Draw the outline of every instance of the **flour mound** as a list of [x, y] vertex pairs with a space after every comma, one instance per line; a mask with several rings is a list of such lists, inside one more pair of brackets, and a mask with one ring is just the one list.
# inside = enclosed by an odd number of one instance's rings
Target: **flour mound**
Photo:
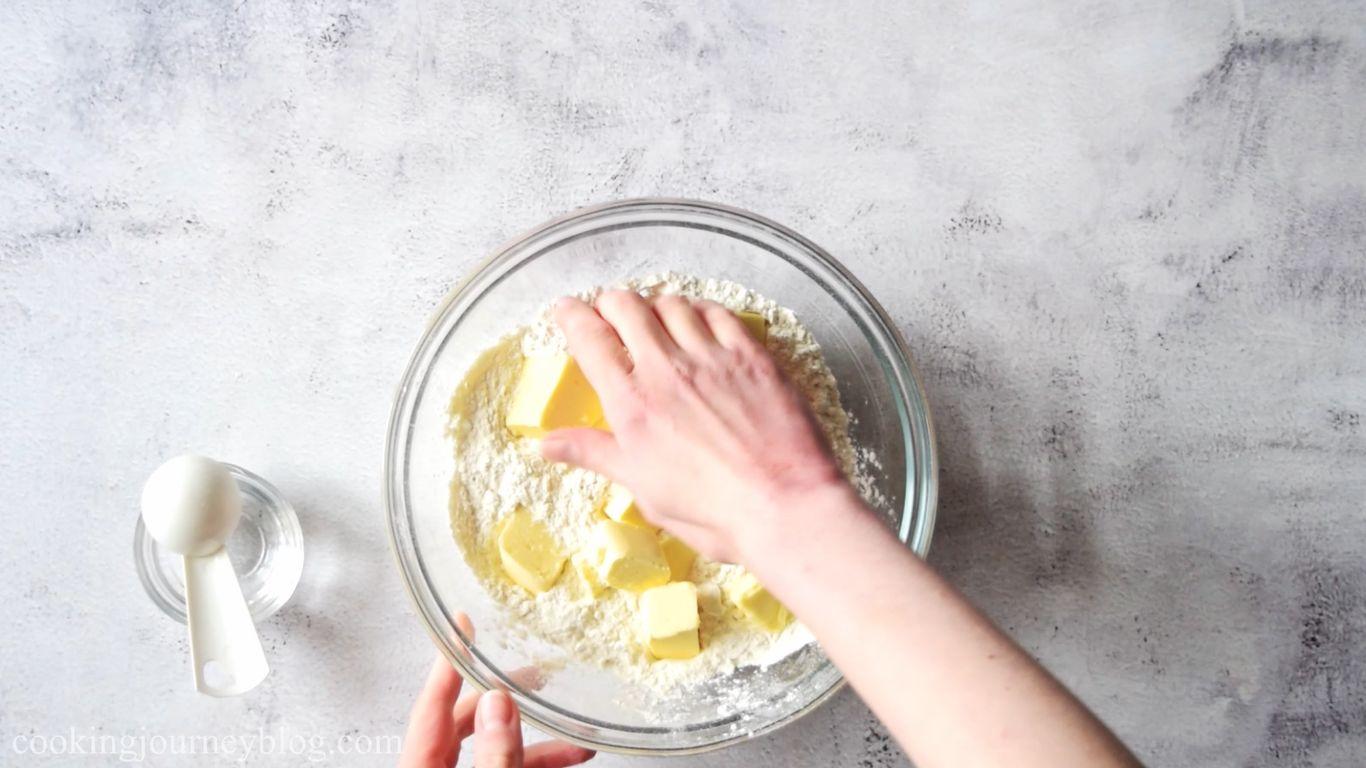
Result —
[[[468, 563], [493, 598], [511, 613], [509, 627], [562, 649], [565, 658], [541, 660], [546, 666], [576, 662], [604, 668], [660, 694], [728, 674], [740, 666], [769, 664], [813, 641], [809, 632], [796, 621], [778, 634], [757, 630], [718, 597], [722, 584], [740, 574], [740, 567], [700, 560], [692, 573], [701, 594], [703, 651], [687, 661], [651, 661], [639, 638], [636, 595], [609, 589], [595, 601], [586, 600], [567, 577], [547, 592], [534, 596], [507, 579], [500, 567], [494, 539], [495, 523], [521, 507], [548, 527], [568, 554], [585, 546], [608, 482], [594, 473], [544, 461], [532, 441], [514, 437], [503, 422], [522, 356], [565, 350], [565, 342], [546, 309], [534, 322], [503, 337], [478, 358], [452, 396], [449, 432], [454, 444], [454, 466], [450, 503], [452, 532]], [[733, 310], [751, 310], [768, 320], [768, 347], [783, 370], [807, 399], [840, 467], [860, 488], [868, 485], [856, 471], [857, 455], [849, 437], [849, 417], [841, 405], [837, 383], [824, 360], [819, 345], [791, 311], [734, 282], [670, 274], [628, 281], [623, 287], [648, 296], [671, 294], [712, 300]]]

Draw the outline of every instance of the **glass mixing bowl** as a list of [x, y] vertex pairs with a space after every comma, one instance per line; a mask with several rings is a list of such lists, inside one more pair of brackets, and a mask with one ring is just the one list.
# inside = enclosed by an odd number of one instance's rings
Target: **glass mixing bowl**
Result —
[[[454, 449], [446, 434], [449, 399], [474, 358], [504, 334], [531, 320], [558, 296], [666, 271], [734, 280], [793, 310], [822, 346], [826, 360], [838, 380], [843, 404], [853, 417], [851, 432], [856, 445], [877, 455], [873, 477], [888, 524], [919, 556], [927, 553], [933, 528], [936, 496], [935, 446], [929, 410], [905, 344], [886, 314], [857, 280], [829, 254], [793, 231], [751, 213], [712, 203], [648, 198], [583, 209], [545, 224], [502, 247], [449, 295], [427, 328], [404, 374], [394, 404], [387, 441], [385, 495], [389, 532], [401, 575], [422, 620], [437, 645], [471, 684], [481, 689], [504, 688], [518, 701], [525, 720], [552, 734], [591, 748], [627, 753], [682, 754], [715, 749], [771, 731], [808, 713], [840, 688], [844, 679], [814, 643], [767, 667], [741, 667], [728, 676], [656, 706], [656, 699], [605, 670], [579, 665], [544, 665], [558, 655], [552, 646], [522, 636], [468, 568], [451, 534], [448, 503]], [[477, 629], [477, 641], [456, 623], [463, 612]], [[717, 693], [742, 688], [744, 705]]]

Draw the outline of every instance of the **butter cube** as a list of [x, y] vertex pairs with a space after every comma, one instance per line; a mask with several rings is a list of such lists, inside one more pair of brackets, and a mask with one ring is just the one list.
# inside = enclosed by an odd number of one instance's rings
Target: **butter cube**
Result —
[[571, 566], [577, 576], [581, 594], [590, 601], [599, 596], [605, 588], [598, 575], [594, 557], [588, 553], [580, 552], [570, 557]]
[[570, 427], [596, 427], [603, 423], [602, 407], [597, 395], [575, 361], [566, 354], [531, 356], [525, 359], [507, 411], [506, 424], [513, 433], [521, 436], [538, 438], [555, 429]]
[[649, 530], [611, 520], [599, 520], [594, 535], [597, 557], [598, 575], [602, 582], [614, 588], [637, 592], [668, 583], [670, 576], [670, 570], [654, 534]]
[[725, 587], [726, 596], [750, 621], [771, 632], [775, 632], [784, 628], [792, 618], [790, 612], [770, 593], [764, 588], [752, 574], [747, 572], [728, 582]]
[[662, 533], [659, 537], [660, 548], [669, 566], [672, 581], [687, 581], [693, 565], [698, 554], [681, 540], [667, 533]]
[[767, 339], [767, 321], [764, 316], [756, 312], [743, 310], [735, 313], [744, 324], [751, 335], [762, 344], [765, 344]]
[[500, 558], [503, 569], [512, 580], [532, 593], [541, 593], [553, 586], [562, 570], [565, 558], [560, 552], [555, 541], [543, 525], [537, 522], [524, 510], [518, 510], [502, 524], [497, 539]]
[[646, 520], [636, 504], [633, 495], [625, 488], [615, 483], [610, 483], [602, 511], [605, 516], [615, 521], [655, 531], [658, 530]]
[[676, 582], [663, 586], [655, 587], [644, 592], [641, 598], [641, 610], [644, 621], [647, 647], [653, 656], [660, 659], [686, 659], [694, 657], [700, 652], [698, 600], [696, 586], [689, 582]]

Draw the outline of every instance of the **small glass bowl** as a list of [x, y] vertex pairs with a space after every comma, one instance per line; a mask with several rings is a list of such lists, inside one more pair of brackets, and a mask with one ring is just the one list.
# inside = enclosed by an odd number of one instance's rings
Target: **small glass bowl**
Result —
[[[295, 590], [302, 574], [304, 555], [302, 531], [294, 508], [269, 481], [241, 467], [224, 463], [241, 492], [242, 516], [226, 545], [252, 619], [258, 622], [272, 615], [285, 605]], [[139, 578], [152, 601], [166, 614], [180, 623], [187, 623], [182, 556], [164, 549], [147, 531], [139, 514], [134, 535], [134, 555]]]

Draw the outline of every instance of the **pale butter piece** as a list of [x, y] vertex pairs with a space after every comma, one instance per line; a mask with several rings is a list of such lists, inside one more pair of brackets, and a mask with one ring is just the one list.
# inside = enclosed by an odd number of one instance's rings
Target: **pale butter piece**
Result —
[[773, 595], [766, 590], [752, 574], [747, 572], [729, 581], [725, 586], [726, 597], [751, 621], [772, 633], [782, 629], [790, 622], [792, 615]]
[[602, 582], [614, 588], [637, 592], [668, 583], [670, 579], [670, 570], [653, 532], [646, 529], [612, 520], [599, 520], [594, 532], [594, 544], [597, 550], [598, 575]]
[[538, 355], [525, 358], [507, 410], [506, 424], [513, 433], [521, 436], [539, 438], [555, 429], [571, 427], [600, 427], [604, 422], [603, 412], [598, 396], [574, 360], [565, 353], [549, 355]]
[[602, 512], [605, 516], [615, 521], [628, 524], [647, 529], [653, 532], [658, 530], [646, 520], [635, 501], [634, 497], [628, 489], [615, 483], [610, 483], [606, 497], [603, 505]]
[[762, 315], [756, 312], [745, 310], [734, 312], [740, 320], [744, 323], [751, 336], [762, 344], [766, 344], [768, 323], [766, 318]]
[[698, 554], [681, 540], [667, 533], [661, 533], [659, 537], [659, 546], [669, 566], [672, 581], [687, 581]]
[[696, 586], [690, 582], [675, 582], [646, 590], [641, 597], [641, 612], [644, 624], [647, 648], [653, 656], [660, 659], [689, 659], [700, 653], [698, 598]]
[[571, 556], [570, 561], [571, 566], [578, 579], [581, 594], [590, 602], [601, 594], [605, 587], [598, 575], [594, 556], [587, 552], [580, 552]]
[[552, 587], [562, 571], [565, 559], [556, 542], [544, 526], [534, 520], [527, 511], [520, 509], [501, 524], [497, 538], [500, 559], [504, 570], [511, 579], [529, 591], [536, 593], [544, 592]]

